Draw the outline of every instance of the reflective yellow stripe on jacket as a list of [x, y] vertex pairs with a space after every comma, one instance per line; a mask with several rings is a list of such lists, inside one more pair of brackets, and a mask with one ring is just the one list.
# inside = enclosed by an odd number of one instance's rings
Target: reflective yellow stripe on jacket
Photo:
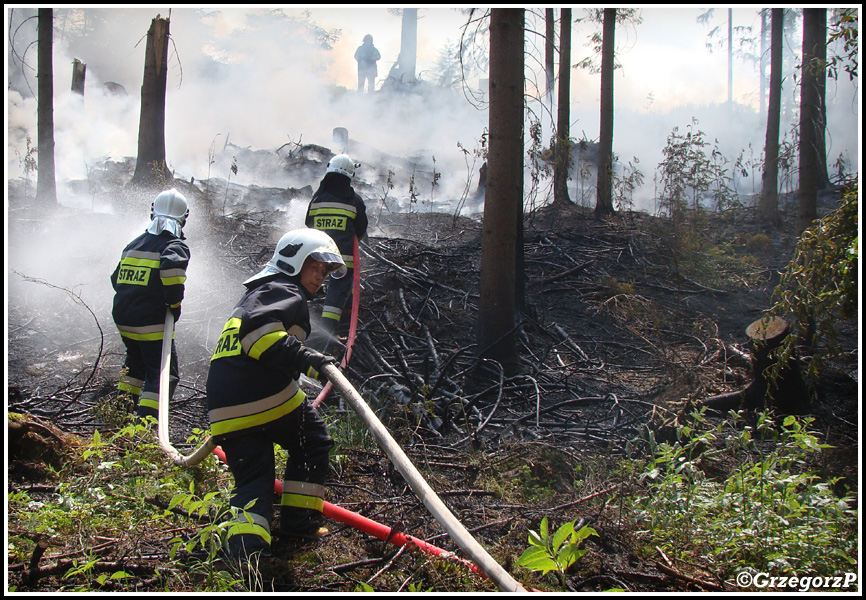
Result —
[[160, 265], [160, 254], [155, 252], [147, 252], [132, 250], [123, 254], [118, 270], [117, 279], [117, 284], [127, 284], [143, 286], [147, 286], [152, 272], [159, 269]]
[[[153, 325], [137, 327], [123, 325], [117, 324], [118, 331], [121, 336], [138, 341], [158, 341], [163, 339], [164, 335], [164, 325]], [[174, 339], [174, 331], [171, 338]]]
[[290, 385], [279, 393], [269, 397], [251, 402], [210, 410], [209, 415], [212, 435], [220, 435], [265, 424], [285, 416], [297, 408], [305, 400], [306, 395], [299, 387], [297, 381], [293, 381]]

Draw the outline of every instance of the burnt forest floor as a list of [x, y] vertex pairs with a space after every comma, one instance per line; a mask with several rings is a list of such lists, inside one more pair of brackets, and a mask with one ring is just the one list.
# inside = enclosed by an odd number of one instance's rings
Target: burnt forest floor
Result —
[[[650, 591], [737, 590], [728, 573], [699, 552], [647, 544], [646, 528], [630, 509], [644, 482], [624, 464], [647, 459], [646, 438], [672, 442], [704, 398], [743, 388], [751, 381], [746, 328], [770, 307], [772, 292], [795, 247], [792, 222], [776, 230], [762, 227], [751, 208], [706, 215], [692, 250], [673, 252], [675, 234], [664, 220], [641, 213], [622, 213], [603, 223], [582, 208], [540, 211], [528, 216], [524, 227], [526, 306], [519, 325], [520, 374], [507, 378], [496, 364], [474, 358], [482, 229], [477, 220], [436, 213], [385, 214], [373, 207], [369, 239], [361, 245], [361, 291], [357, 333], [346, 375], [453, 513], [502, 566], [527, 588], [555, 591]], [[189, 471], [172, 466], [156, 445], [153, 432], [132, 426], [114, 388], [124, 352], [111, 320], [109, 276], [125, 243], [138, 233], [124, 221], [141, 208], [122, 207], [113, 216], [69, 207], [38, 219], [13, 197], [8, 216], [7, 291], [7, 409], [27, 416], [10, 418], [7, 457], [7, 589], [38, 592], [71, 590], [174, 591], [495, 591], [497, 586], [458, 563], [391, 545], [333, 520], [321, 541], [274, 545], [274, 556], [254, 580], [222, 563], [207, 547], [224, 511], [231, 477], [213, 458]], [[187, 232], [193, 255], [183, 313], [176, 330], [182, 380], [171, 406], [171, 440], [184, 453], [194, 449], [206, 424], [204, 388], [210, 352], [244, 280], [268, 260], [286, 215], [268, 211], [237, 211], [228, 217], [192, 190], [193, 206]], [[339, 397], [330, 395], [320, 408], [336, 440], [327, 501], [448, 550], [460, 552]], [[832, 445], [811, 468], [826, 478], [841, 477], [853, 494], [859, 477], [857, 323], [842, 326], [850, 361], [831, 363], [822, 381], [813, 383], [812, 430]], [[588, 551], [559, 579], [517, 565], [530, 533], [547, 517], [552, 529], [570, 521], [591, 524], [597, 533], [581, 546]], [[709, 426], [723, 422], [725, 413], [705, 412]], [[320, 390], [305, 381], [311, 399]], [[733, 465], [719, 463], [716, 476]]]

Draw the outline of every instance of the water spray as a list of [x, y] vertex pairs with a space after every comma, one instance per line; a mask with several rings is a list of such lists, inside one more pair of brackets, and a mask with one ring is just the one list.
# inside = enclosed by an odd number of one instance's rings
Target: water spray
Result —
[[[345, 369], [351, 357], [352, 349], [356, 335], [359, 309], [360, 283], [360, 279], [359, 244], [356, 236], [353, 241], [353, 276], [352, 309], [351, 313], [349, 335], [347, 339], [345, 352], [341, 362], [340, 368]], [[326, 397], [332, 388], [332, 383], [328, 381], [312, 403], [313, 408], [317, 408]]]

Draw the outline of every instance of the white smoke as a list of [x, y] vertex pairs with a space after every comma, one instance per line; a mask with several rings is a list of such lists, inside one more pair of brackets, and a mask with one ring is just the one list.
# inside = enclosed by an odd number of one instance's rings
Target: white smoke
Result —
[[[469, 103], [462, 91], [437, 88], [435, 65], [442, 49], [460, 39], [466, 16], [450, 8], [420, 9], [417, 73], [428, 83], [427, 94], [360, 94], [355, 91], [354, 49], [369, 32], [382, 53], [378, 82], [381, 86], [400, 49], [400, 18], [381, 7], [250, 8], [239, 6], [221, 6], [213, 9], [144, 7], [61, 9], [55, 10], [55, 137], [58, 180], [82, 179], [105, 158], [120, 160], [137, 154], [139, 100], [146, 32], [157, 13], [171, 18], [166, 125], [166, 153], [170, 168], [182, 179], [230, 178], [235, 184], [286, 187], [314, 186], [322, 174], [285, 172], [270, 165], [258, 170], [242, 164], [230, 175], [233, 147], [265, 152], [307, 143], [334, 149], [333, 128], [346, 127], [364, 166], [359, 173], [376, 190], [384, 190], [389, 168], [399, 172], [407, 158], [418, 165], [413, 192], [426, 200], [454, 202], [477, 181], [477, 171], [468, 174], [466, 150], [476, 149], [488, 123], [484, 105]], [[618, 70], [615, 79], [614, 150], [623, 165], [636, 158], [646, 180], [638, 208], [648, 209], [655, 191], [650, 184], [667, 138], [675, 126], [683, 131], [695, 116], [711, 142], [716, 139], [731, 164], [741, 155], [762, 155], [764, 126], [756, 106], [759, 79], [754, 66], [735, 61], [734, 113], [725, 108], [727, 60], [724, 52], [708, 52], [705, 28], [696, 23], [697, 9], [644, 8], [643, 23], [617, 29]], [[28, 135], [35, 148], [35, 49], [25, 57], [29, 67], [9, 58], [7, 176], [23, 177]], [[841, 80], [828, 85], [828, 144], [831, 161], [842, 155], [854, 168], [859, 164], [859, 103], [856, 86]], [[572, 68], [571, 135], [577, 139], [598, 140], [599, 75]], [[8, 9], [7, 15], [18, 53], [36, 38], [34, 21], [19, 25], [36, 9]], [[599, 25], [584, 21], [574, 25], [572, 64], [593, 55], [595, 49], [585, 41]], [[87, 91], [83, 102], [69, 91], [73, 58], [87, 63]], [[553, 117], [530, 100], [530, 108], [542, 117], [542, 143], [549, 143]], [[741, 24], [756, 28], [756, 8], [744, 7], [735, 11]], [[543, 31], [542, 14], [527, 10], [527, 32]], [[526, 59], [531, 81], [542, 81], [540, 57]], [[124, 97], [102, 93], [103, 84], [116, 81], [129, 93]], [[406, 198], [410, 193], [405, 175], [390, 196]], [[331, 35], [329, 51], [307, 32]], [[476, 86], [485, 73], [473, 72], [466, 84]], [[782, 127], [784, 135], [797, 115], [791, 112]], [[531, 33], [529, 48], [542, 49]], [[786, 94], [797, 93], [789, 77]], [[744, 181], [744, 191], [751, 192], [754, 181]], [[73, 202], [61, 188], [61, 201]], [[439, 178], [433, 187], [434, 168]]]

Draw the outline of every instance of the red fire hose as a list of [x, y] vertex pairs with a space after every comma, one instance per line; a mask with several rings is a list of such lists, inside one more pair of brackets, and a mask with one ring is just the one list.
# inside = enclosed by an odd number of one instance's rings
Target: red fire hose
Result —
[[[427, 553], [444, 559], [453, 560], [462, 564], [474, 572], [486, 578], [487, 576], [473, 563], [457, 556], [453, 553], [428, 543], [423, 540], [404, 534], [392, 528], [324, 500], [323, 509], [323, 515], [375, 537], [380, 540], [399, 546], [414, 546]], [[220, 446], [213, 449], [213, 454], [225, 464], [225, 456]], [[283, 482], [275, 478], [274, 485], [275, 494], [281, 494], [283, 489]]]

